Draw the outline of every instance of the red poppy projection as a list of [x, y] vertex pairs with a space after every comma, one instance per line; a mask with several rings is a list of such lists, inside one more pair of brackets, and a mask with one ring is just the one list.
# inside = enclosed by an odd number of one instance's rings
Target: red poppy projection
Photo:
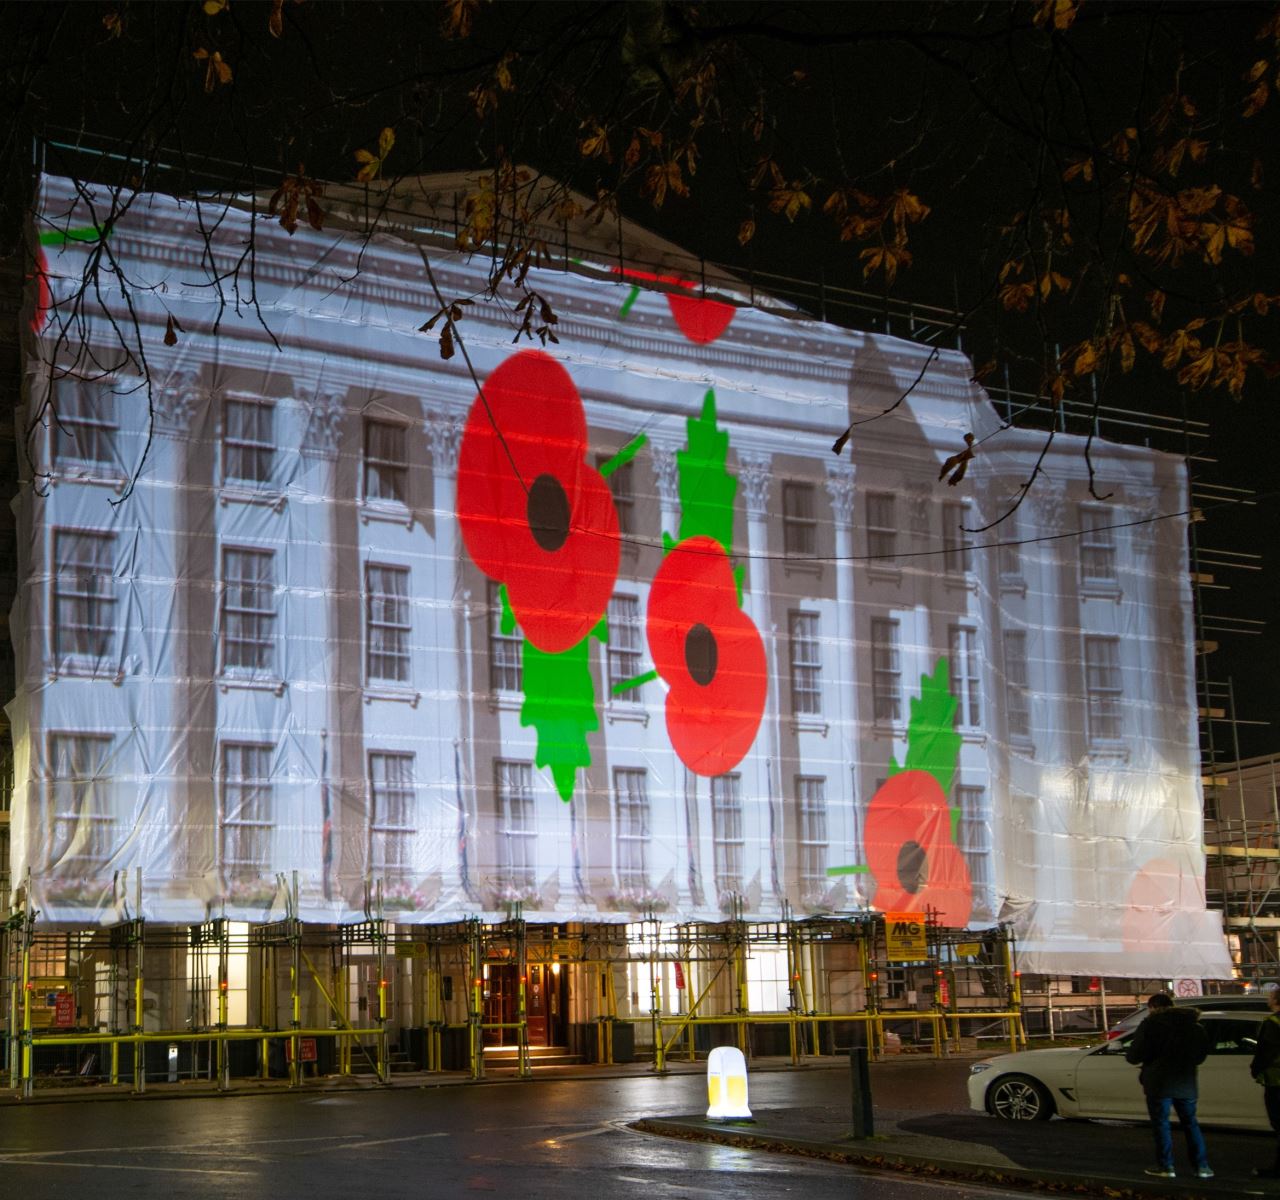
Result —
[[[677, 327], [688, 340], [699, 345], [709, 344], [719, 338], [731, 323], [736, 311], [735, 306], [721, 301], [703, 299], [677, 292], [666, 292], [666, 298]], [[662, 283], [691, 292], [695, 290], [694, 284], [678, 276], [651, 273], [627, 268], [614, 268], [615, 272], [628, 279]], [[630, 308], [630, 299], [624, 307], [623, 314]]]
[[577, 646], [598, 623], [606, 608], [616, 580], [620, 551], [617, 513], [609, 489], [597, 470], [587, 464], [588, 442], [586, 421], [579, 394], [565, 369], [545, 353], [531, 350], [512, 355], [491, 374], [470, 410], [459, 454], [457, 512], [464, 542], [475, 564], [489, 577], [506, 585], [510, 606], [526, 638], [541, 651], [555, 654]]
[[684, 540], [669, 553], [656, 574], [650, 592], [647, 617], [648, 640], [655, 668], [670, 687], [666, 703], [666, 723], [671, 742], [682, 761], [698, 775], [715, 776], [729, 771], [743, 759], [755, 738], [763, 713], [767, 689], [766, 660], [762, 639], [754, 623], [740, 607], [730, 558], [718, 541], [704, 535]]

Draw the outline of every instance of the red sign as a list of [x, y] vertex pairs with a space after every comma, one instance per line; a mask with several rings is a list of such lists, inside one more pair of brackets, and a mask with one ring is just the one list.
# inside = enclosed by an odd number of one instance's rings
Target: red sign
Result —
[[682, 965], [678, 960], [673, 963], [674, 969], [675, 985], [678, 990], [683, 990], [685, 987], [685, 979]]
[[[317, 1061], [317, 1039], [313, 1037], [303, 1037], [298, 1039], [299, 1049], [299, 1061], [304, 1063]], [[289, 1039], [286, 1043], [286, 1061], [292, 1061], [293, 1053], [293, 1039]]]
[[75, 1023], [75, 1003], [74, 996], [68, 992], [55, 993], [53, 1009], [54, 1007], [53, 1025], [58, 1028], [72, 1028]]
[[949, 981], [944, 977], [938, 979], [937, 990], [939, 1004], [944, 1007], [948, 1006], [950, 1003]]

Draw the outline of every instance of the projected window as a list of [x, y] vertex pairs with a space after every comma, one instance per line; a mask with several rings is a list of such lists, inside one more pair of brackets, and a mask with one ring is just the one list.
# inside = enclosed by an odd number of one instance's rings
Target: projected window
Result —
[[796, 482], [785, 482], [782, 489], [783, 507], [783, 531], [784, 553], [799, 557], [813, 557], [817, 551], [817, 530], [815, 489], [812, 484]]
[[53, 462], [57, 465], [73, 464], [83, 466], [108, 467], [117, 461], [116, 443], [118, 428], [116, 416], [116, 396], [106, 384], [64, 379], [57, 382], [54, 410], [49, 417]]
[[222, 459], [224, 481], [255, 485], [266, 483], [271, 479], [275, 453], [274, 430], [274, 409], [271, 404], [255, 400], [227, 399], [224, 404]]
[[364, 428], [364, 496], [367, 501], [408, 505], [408, 471], [407, 428], [402, 425], [371, 420], [366, 420]]
[[502, 625], [502, 605], [499, 585], [491, 581], [489, 585], [488, 630], [490, 689], [494, 692], [519, 692], [522, 685], [522, 638], [514, 624], [509, 632], [504, 632]]
[[741, 788], [741, 776], [735, 773], [712, 777], [710, 781], [715, 880], [718, 895], [741, 895], [743, 888], [744, 845]]
[[608, 613], [609, 641], [607, 651], [609, 698], [614, 701], [639, 702], [641, 698], [641, 686], [631, 687], [619, 692], [614, 690], [618, 685], [643, 673], [644, 640], [639, 601], [635, 596], [616, 594], [609, 600]]
[[403, 567], [370, 564], [366, 566], [367, 674], [369, 680], [404, 683], [410, 680], [409, 641], [411, 629], [408, 593], [409, 585], [409, 570]]
[[810, 894], [824, 890], [827, 884], [826, 870], [828, 845], [825, 777], [796, 777], [797, 824], [799, 859], [799, 874], [802, 893]]
[[498, 866], [503, 881], [511, 886], [524, 889], [533, 888], [535, 881], [535, 837], [532, 768], [530, 763], [499, 760], [495, 765], [495, 784]]
[[1112, 514], [1107, 510], [1089, 506], [1082, 506], [1079, 513], [1080, 525], [1080, 560], [1082, 581], [1115, 585], [1117, 578], [1116, 570], [1117, 552], [1115, 530], [1109, 527], [1113, 522]]
[[49, 788], [48, 797], [49, 865], [71, 875], [91, 875], [108, 862], [113, 850], [113, 824], [107, 767], [112, 740], [106, 736], [56, 734], [49, 737]]
[[962, 502], [947, 502], [942, 505], [943, 569], [950, 574], [967, 574], [973, 571], [972, 542], [963, 527], [969, 523], [969, 506]]
[[1009, 736], [1029, 740], [1031, 733], [1026, 633], [1022, 630], [1006, 630], [1003, 635], [1005, 678], [1005, 708]]
[[59, 662], [69, 657], [99, 661], [111, 655], [114, 638], [115, 606], [114, 572], [115, 538], [113, 534], [66, 530], [54, 530], [54, 653]]
[[1019, 544], [1019, 536], [1016, 515], [1001, 523], [997, 528], [1000, 544], [997, 552], [999, 573], [1003, 579], [1017, 580], [1022, 574], [1022, 548]]
[[897, 534], [895, 496], [890, 493], [869, 493], [866, 498], [866, 514], [868, 545], [868, 552], [872, 559], [884, 563], [892, 560], [897, 548], [896, 542]]
[[981, 725], [980, 698], [980, 684], [976, 646], [977, 630], [964, 626], [951, 626], [949, 630], [949, 659], [951, 692], [957, 701], [956, 721], [961, 725], [975, 728]]
[[222, 633], [223, 670], [233, 672], [267, 673], [274, 668], [275, 633], [274, 554], [270, 551], [224, 548], [223, 555]]
[[873, 718], [877, 722], [900, 723], [902, 719], [902, 683], [899, 641], [899, 621], [891, 619], [878, 618], [871, 621]]
[[991, 880], [992, 835], [991, 830], [992, 818], [985, 788], [960, 785], [955, 788], [956, 800], [960, 813], [957, 831], [957, 842], [966, 862], [975, 894], [988, 892]]
[[649, 812], [646, 772], [642, 769], [615, 769], [614, 774], [617, 877], [622, 887], [642, 888], [648, 885]]
[[822, 710], [820, 645], [817, 614], [792, 611], [789, 615], [792, 710], [795, 715], [820, 715]]
[[271, 771], [272, 746], [261, 744], [223, 743], [221, 749], [221, 783], [220, 846], [222, 867], [232, 877], [256, 878], [269, 873], [271, 864], [271, 832], [274, 822]]
[[[618, 519], [619, 534], [624, 538], [632, 536], [637, 532], [635, 516], [634, 459], [617, 468], [605, 479], [612, 495]], [[597, 467], [610, 460], [611, 455], [599, 455], [597, 459]]]
[[1120, 740], [1122, 732], [1122, 703], [1123, 699], [1118, 638], [1107, 636], [1085, 636], [1085, 664], [1088, 734], [1090, 744], [1114, 743]]
[[406, 753], [370, 753], [369, 760], [371, 803], [370, 825], [371, 829], [370, 862], [373, 873], [387, 878], [405, 875], [412, 864], [412, 839], [416, 831], [414, 820], [414, 755]]

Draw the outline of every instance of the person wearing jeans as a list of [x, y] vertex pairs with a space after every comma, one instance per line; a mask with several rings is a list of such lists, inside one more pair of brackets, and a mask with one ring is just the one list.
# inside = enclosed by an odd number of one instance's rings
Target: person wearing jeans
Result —
[[1177, 1008], [1166, 993], [1156, 993], [1148, 999], [1148, 1015], [1135, 1033], [1126, 1051], [1126, 1060], [1141, 1067], [1139, 1081], [1144, 1090], [1153, 1131], [1156, 1153], [1156, 1165], [1145, 1170], [1148, 1175], [1166, 1178], [1175, 1177], [1170, 1117], [1170, 1107], [1176, 1112], [1186, 1140], [1188, 1155], [1196, 1175], [1203, 1179], [1212, 1178], [1214, 1174], [1208, 1163], [1206, 1146], [1196, 1115], [1198, 1092], [1197, 1067], [1208, 1055], [1208, 1038], [1199, 1022], [1200, 1012], [1194, 1007]]

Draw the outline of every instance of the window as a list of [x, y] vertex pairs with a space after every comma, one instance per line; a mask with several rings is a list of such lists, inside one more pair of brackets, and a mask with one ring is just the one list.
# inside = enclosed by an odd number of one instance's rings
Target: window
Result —
[[711, 777], [711, 789], [712, 829], [716, 888], [719, 895], [741, 895], [743, 887], [744, 845], [742, 822], [741, 777], [736, 773]]
[[110, 782], [106, 775], [107, 762], [112, 742], [108, 736], [52, 735], [49, 739], [49, 859], [51, 867], [65, 868], [68, 875], [92, 874], [107, 863], [113, 851], [113, 823], [110, 800]]
[[54, 654], [60, 662], [71, 656], [102, 661], [112, 653], [115, 613], [114, 580], [115, 537], [111, 534], [55, 530], [54, 547], [55, 568], [54, 597]]
[[369, 761], [371, 804], [370, 823], [371, 835], [370, 862], [373, 873], [385, 877], [403, 876], [411, 866], [411, 842], [416, 830], [414, 820], [414, 755], [405, 753], [370, 753]]
[[631, 687], [621, 691], [613, 690], [621, 683], [639, 676], [642, 672], [644, 639], [638, 597], [618, 594], [611, 597], [608, 608], [608, 644], [607, 655], [609, 699], [614, 701], [639, 702], [641, 698], [641, 686]]
[[1215, 1055], [1252, 1056], [1257, 1050], [1259, 1025], [1250, 1017], [1243, 1020], [1238, 1020], [1208, 1018], [1202, 1022], [1208, 1043], [1208, 1053]]
[[221, 756], [222, 784], [220, 827], [221, 866], [231, 875], [256, 878], [267, 874], [271, 867], [270, 839], [274, 823], [270, 761], [273, 748], [269, 745], [223, 743]]
[[822, 711], [820, 644], [818, 634], [818, 616], [811, 613], [793, 612], [789, 614], [791, 670], [792, 707], [794, 715], [820, 715]]
[[998, 567], [1002, 579], [1018, 580], [1022, 574], [1021, 549], [1015, 519], [1009, 522], [1001, 538], [998, 550]]
[[257, 401], [228, 399], [224, 406], [223, 439], [223, 477], [226, 482], [261, 484], [270, 481], [274, 463], [274, 410], [272, 405]]
[[873, 719], [878, 722], [900, 723], [902, 719], [901, 678], [901, 666], [898, 640], [899, 621], [891, 619], [873, 619], [871, 623]]
[[365, 424], [364, 474], [364, 496], [367, 501], [408, 505], [408, 466], [406, 428], [397, 424], [368, 420]]
[[408, 568], [369, 564], [366, 568], [367, 641], [367, 679], [403, 683], [410, 680], [409, 636], [411, 631], [408, 596], [409, 573]]
[[616, 819], [616, 850], [618, 883], [624, 888], [643, 888], [648, 886], [649, 811], [646, 772], [642, 769], [615, 769], [614, 776]]
[[789, 556], [812, 557], [816, 555], [816, 530], [815, 493], [813, 485], [797, 482], [783, 483], [783, 530], [784, 552]]
[[890, 493], [869, 493], [866, 498], [866, 514], [868, 545], [868, 553], [872, 559], [884, 562], [891, 560], [896, 552], [896, 533], [895, 496]]
[[[625, 539], [635, 535], [636, 531], [635, 517], [634, 460], [630, 460], [612, 471], [605, 479], [612, 495], [618, 518], [619, 535]], [[600, 455], [597, 459], [597, 467], [611, 460], [611, 455]]]
[[956, 801], [960, 811], [957, 833], [958, 847], [964, 857], [975, 895], [975, 905], [981, 902], [979, 896], [985, 896], [991, 881], [991, 863], [992, 847], [991, 818], [985, 788], [959, 785], [955, 788]]
[[1030, 698], [1029, 693], [1026, 633], [1022, 630], [1006, 630], [1003, 635], [1006, 692], [1005, 697], [1008, 732], [1011, 737], [1026, 739], [1030, 737]]
[[532, 770], [530, 763], [498, 760], [495, 764], [496, 781], [498, 864], [502, 882], [513, 888], [524, 890], [532, 888], [535, 882], [535, 842]]
[[962, 502], [949, 502], [942, 505], [943, 562], [944, 570], [950, 574], [967, 574], [973, 571], [972, 544], [963, 527], [968, 523], [968, 505]]
[[274, 566], [273, 552], [246, 549], [223, 549], [222, 637], [223, 669], [231, 671], [270, 672], [274, 666], [275, 630]]
[[1088, 636], [1085, 640], [1085, 664], [1087, 704], [1088, 738], [1091, 744], [1119, 741], [1121, 735], [1121, 712], [1122, 694], [1118, 639], [1114, 637]]
[[59, 380], [56, 391], [56, 409], [50, 418], [52, 455], [55, 464], [75, 463], [80, 465], [111, 466], [116, 460], [116, 396], [105, 383], [93, 384], [78, 380]]
[[504, 614], [500, 585], [491, 581], [489, 585], [489, 622], [490, 688], [492, 692], [519, 692], [522, 685], [522, 638], [515, 627], [513, 615], [505, 631], [503, 626]]
[[782, 1012], [787, 1010], [791, 1003], [791, 983], [789, 978], [787, 949], [785, 945], [756, 943], [750, 947], [746, 961], [748, 1008], [749, 1012]]
[[956, 719], [960, 725], [973, 728], [981, 725], [980, 700], [980, 684], [976, 648], [976, 630], [961, 626], [952, 626], [949, 631], [950, 683], [952, 694], [958, 701]]
[[827, 832], [827, 812], [825, 794], [825, 779], [818, 777], [797, 777], [795, 781], [798, 805], [799, 874], [802, 893], [809, 894], [825, 890], [828, 881], [826, 876], [828, 843]]
[[1081, 576], [1084, 581], [1114, 584], [1116, 580], [1116, 549], [1115, 530], [1110, 527], [1112, 523], [1111, 515], [1108, 511], [1083, 505], [1080, 510], [1080, 535]]

